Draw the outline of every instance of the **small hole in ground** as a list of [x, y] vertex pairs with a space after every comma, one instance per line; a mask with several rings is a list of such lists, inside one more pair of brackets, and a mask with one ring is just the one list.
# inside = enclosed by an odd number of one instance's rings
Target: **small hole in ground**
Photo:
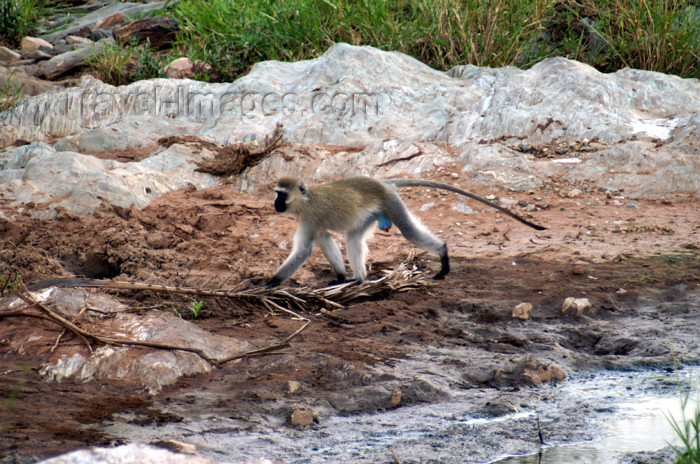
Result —
[[109, 279], [118, 276], [121, 272], [120, 266], [109, 262], [108, 257], [103, 254], [93, 254], [82, 256], [74, 256], [68, 259], [63, 262], [64, 267], [73, 274], [95, 279]]

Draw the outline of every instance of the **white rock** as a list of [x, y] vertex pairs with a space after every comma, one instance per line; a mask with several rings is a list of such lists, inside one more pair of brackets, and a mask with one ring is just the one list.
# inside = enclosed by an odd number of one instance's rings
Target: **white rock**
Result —
[[561, 313], [571, 316], [581, 316], [593, 312], [592, 303], [586, 298], [581, 298], [567, 297], [563, 303]]
[[[537, 188], [550, 176], [575, 181], [592, 178], [599, 188], [623, 188], [630, 198], [678, 195], [700, 196], [700, 159], [697, 155], [697, 141], [700, 137], [700, 82], [644, 71], [625, 70], [602, 75], [589, 66], [562, 58], [548, 59], [525, 71], [514, 68], [491, 69], [468, 66], [442, 73], [402, 54], [338, 43], [317, 59], [290, 63], [270, 61], [256, 64], [249, 73], [232, 83], [213, 84], [183, 79], [154, 79], [116, 88], [85, 76], [77, 87], [57, 89], [25, 100], [0, 115], [0, 148], [20, 139], [29, 141], [56, 140], [55, 151], [71, 155], [154, 146], [151, 157], [160, 155], [155, 143], [162, 135], [195, 135], [222, 145], [265, 138], [282, 121], [285, 139], [291, 142], [235, 179], [238, 189], [251, 191], [275, 181], [280, 175], [299, 174], [315, 181], [338, 175], [405, 176], [442, 168], [445, 163], [463, 163], [464, 182], [486, 185], [498, 184], [512, 190], [529, 191]], [[22, 167], [36, 172], [0, 172], [0, 193], [8, 197], [59, 196], [57, 191], [84, 199], [95, 194], [67, 178], [75, 189], [67, 193], [56, 175], [59, 160], [72, 165], [63, 154], [44, 166], [50, 184], [39, 182], [39, 166]], [[175, 172], [183, 179], [189, 172], [164, 170], [151, 162], [142, 162], [139, 169], [156, 169], [134, 178], [127, 186], [119, 176], [104, 181], [116, 183], [103, 192], [110, 203], [143, 205], [156, 196], [183, 184], [164, 180]], [[562, 140], [570, 145], [596, 139], [596, 150], [577, 154], [578, 164], [555, 163], [520, 152], [518, 146], [539, 147]], [[638, 131], [642, 122], [670, 130], [664, 144], [657, 146], [658, 135]], [[125, 189], [144, 192], [155, 179], [161, 179], [157, 193], [127, 200]], [[194, 148], [179, 146], [176, 158], [202, 159]], [[15, 147], [0, 153], [0, 167], [14, 157]], [[214, 178], [203, 179], [194, 174], [193, 183], [202, 186], [217, 182]], [[34, 179], [22, 193], [17, 181], [26, 177]], [[76, 201], [74, 212], [83, 213], [92, 209]], [[53, 57], [41, 67], [64, 58]], [[341, 151], [332, 145], [348, 147]]]
[[[112, 317], [102, 317], [96, 322], [102, 334], [135, 340], [153, 342], [199, 349], [211, 358], [220, 359], [253, 349], [247, 342], [211, 333], [200, 328], [195, 324], [180, 318], [171, 313], [150, 312], [146, 315], [124, 312], [124, 306], [108, 295], [89, 293], [79, 288], [51, 288], [38, 293], [37, 299], [49, 305], [56, 311], [65, 316], [76, 317], [88, 303], [106, 313], [112, 313]], [[110, 379], [131, 378], [153, 394], [164, 386], [170, 385], [183, 376], [207, 372], [213, 367], [196, 354], [190, 352], [154, 349], [143, 354], [143, 349], [132, 350], [130, 346], [117, 346], [105, 345], [95, 348], [92, 353], [87, 350], [72, 350], [69, 356], [62, 349], [44, 359], [40, 373], [47, 381], [60, 381], [64, 379], [79, 381], [88, 381], [95, 378]], [[18, 347], [30, 341], [14, 333]], [[19, 303], [15, 300], [6, 299], [3, 304], [14, 308]], [[27, 332], [26, 337], [35, 337], [37, 332]]]
[[20, 49], [24, 52], [32, 52], [41, 49], [48, 51], [54, 48], [52, 44], [43, 39], [34, 37], [24, 37], [20, 43]]
[[185, 454], [178, 454], [161, 448], [139, 443], [133, 443], [116, 447], [104, 448], [93, 448], [76, 451], [41, 461], [42, 464], [127, 464], [131, 463], [146, 464], [215, 464], [211, 459]]

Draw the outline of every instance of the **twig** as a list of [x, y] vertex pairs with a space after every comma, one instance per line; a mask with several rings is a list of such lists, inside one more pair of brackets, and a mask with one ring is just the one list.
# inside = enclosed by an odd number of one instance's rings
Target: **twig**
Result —
[[390, 449], [395, 460], [397, 464], [402, 464], [401, 460], [399, 458], [393, 448], [390, 448]]
[[290, 341], [307, 328], [311, 321], [308, 319], [299, 315], [292, 311], [285, 308], [278, 308], [291, 314], [304, 321], [303, 325], [281, 342], [277, 344], [264, 348], [250, 351], [228, 357], [218, 361], [219, 365], [238, 359], [245, 357], [249, 357], [272, 354], [276, 350], [287, 347]]
[[33, 313], [22, 310], [13, 310], [9, 311], [4, 311], [0, 312], [0, 318], [11, 317], [32, 317], [47, 320], [52, 320], [52, 319], [42, 314]]
[[23, 282], [19, 282], [18, 295], [25, 303], [38, 308], [42, 311], [47, 314], [50, 319], [61, 325], [66, 329], [76, 335], [84, 341], [91, 353], [93, 352], [90, 344], [87, 339], [89, 338], [102, 343], [110, 345], [129, 345], [192, 352], [212, 364], [216, 365], [216, 360], [199, 349], [155, 342], [141, 341], [129, 339], [106, 337], [101, 335], [93, 334], [82, 329], [53, 311], [35, 299], [27, 289]]
[[[209, 363], [218, 367], [233, 360], [249, 357], [276, 354], [280, 349], [288, 347], [291, 341], [309, 326], [311, 320], [284, 306], [291, 306], [307, 311], [312, 307], [342, 309], [346, 303], [361, 298], [366, 298], [381, 292], [403, 291], [424, 285], [419, 272], [402, 265], [399, 269], [389, 272], [376, 281], [368, 281], [361, 284], [351, 283], [314, 290], [307, 288], [257, 288], [240, 291], [206, 290], [202, 289], [162, 286], [139, 283], [115, 282], [85, 279], [52, 279], [34, 284], [33, 290], [54, 286], [95, 287], [110, 289], [144, 290], [232, 299], [241, 304], [257, 303], [270, 311], [286, 312], [304, 323], [300, 327], [282, 341], [267, 347], [233, 355], [223, 359], [213, 358], [200, 349], [162, 343], [111, 337], [90, 333], [50, 309], [34, 298], [28, 288], [20, 280], [17, 291], [19, 297], [30, 306], [39, 309], [43, 314], [39, 315], [25, 312], [0, 312], [0, 317], [17, 316], [41, 317], [55, 322], [82, 339], [92, 354], [92, 349], [89, 340], [111, 345], [128, 345], [189, 352], [194, 353]], [[331, 315], [330, 311], [325, 313]]]
[[60, 342], [60, 341], [66, 332], [66, 331], [65, 327], [62, 332], [58, 335], [55, 342], [53, 346], [51, 347], [50, 352], [53, 353], [58, 346]]
[[543, 439], [543, 434], [541, 426], [541, 424], [539, 416], [537, 416], [537, 420], [538, 434], [539, 440], [541, 445], [544, 445], [545, 443]]

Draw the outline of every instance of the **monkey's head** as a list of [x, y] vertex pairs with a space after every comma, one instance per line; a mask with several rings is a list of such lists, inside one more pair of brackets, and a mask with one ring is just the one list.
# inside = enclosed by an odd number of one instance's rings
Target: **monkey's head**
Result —
[[284, 177], [278, 181], [275, 191], [277, 195], [274, 205], [276, 211], [282, 213], [286, 212], [295, 216], [300, 206], [308, 201], [308, 191], [306, 185], [301, 179], [294, 177]]

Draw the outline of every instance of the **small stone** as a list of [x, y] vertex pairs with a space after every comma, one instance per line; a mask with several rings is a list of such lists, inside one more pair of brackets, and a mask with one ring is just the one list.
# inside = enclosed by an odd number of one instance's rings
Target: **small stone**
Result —
[[315, 417], [313, 410], [303, 407], [294, 410], [291, 416], [291, 425], [296, 426], [308, 426], [314, 423]]
[[70, 35], [65, 38], [67, 44], [73, 45], [84, 46], [89, 46], [93, 44], [93, 41], [88, 38]]
[[434, 207], [435, 205], [435, 203], [433, 202], [429, 202], [424, 204], [418, 209], [421, 211], [426, 211]]
[[121, 13], [115, 13], [109, 16], [108, 16], [96, 25], [95, 32], [100, 29], [106, 29], [111, 28], [117, 25], [124, 24], [126, 21], [124, 17]]
[[171, 439], [166, 439], [149, 443], [152, 445], [178, 453], [193, 455], [195, 455], [197, 451], [196, 445], [192, 444], [181, 442]]
[[402, 398], [402, 394], [400, 389], [395, 389], [392, 393], [390, 400], [390, 403], [392, 407], [398, 407], [401, 402]]
[[621, 288], [616, 291], [616, 294], [621, 295], [623, 295], [627, 293], [627, 290], [623, 288]]
[[181, 57], [174, 60], [166, 67], [166, 77], [178, 79], [191, 78], [194, 76], [194, 66], [192, 62], [189, 58], [185, 57]]
[[514, 307], [512, 311], [512, 318], [518, 318], [524, 320], [528, 320], [531, 316], [533, 309], [532, 303], [523, 302]]
[[37, 61], [45, 60], [49, 59], [53, 56], [41, 50], [37, 50], [30, 52], [27, 56], [27, 58], [33, 59]]
[[632, 203], [629, 203], [625, 205], [628, 208], [634, 210], [638, 209], [638, 206], [636, 204]]
[[574, 264], [571, 269], [571, 274], [574, 275], [583, 275], [585, 274], [585, 270], [582, 264]]
[[108, 30], [103, 28], [99, 28], [99, 29], [94, 30], [90, 36], [90, 40], [97, 42], [98, 41], [112, 36], [111, 31]]
[[10, 49], [4, 46], [0, 46], [0, 63], [9, 63], [21, 59], [21, 55]]
[[580, 196], [582, 192], [581, 189], [576, 188], [572, 188], [567, 194], [568, 197], [571, 198], [576, 198]]
[[292, 380], [291, 380], [287, 382], [286, 386], [288, 394], [293, 394], [297, 392], [300, 388], [301, 386], [300, 382]]
[[20, 43], [20, 50], [26, 52], [30, 52], [41, 49], [44, 49], [44, 51], [49, 51], [53, 49], [53, 45], [45, 40], [39, 38], [31, 37], [24, 37]]
[[579, 298], [569, 297], [564, 300], [561, 312], [568, 316], [572, 316], [579, 317], [585, 314], [589, 314], [594, 312], [592, 306], [591, 302], [586, 298]]

